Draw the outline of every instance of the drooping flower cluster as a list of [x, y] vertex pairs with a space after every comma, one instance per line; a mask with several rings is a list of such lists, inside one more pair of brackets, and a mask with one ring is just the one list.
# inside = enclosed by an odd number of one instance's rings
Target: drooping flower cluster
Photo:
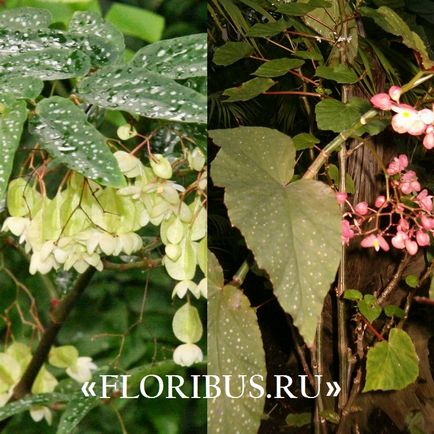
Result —
[[420, 247], [425, 247], [431, 244], [434, 234], [433, 198], [426, 189], [422, 189], [415, 172], [407, 169], [409, 163], [406, 155], [402, 154], [393, 159], [387, 168], [387, 173], [390, 177], [388, 195], [381, 195], [376, 198], [374, 205], [370, 207], [367, 202], [361, 202], [353, 206], [347, 201], [346, 194], [338, 192], [336, 196], [340, 204], [347, 203], [351, 211], [346, 213], [341, 225], [342, 242], [347, 245], [354, 236], [362, 236], [361, 246], [366, 248], [373, 247], [377, 252], [381, 249], [387, 252], [390, 248], [390, 244], [396, 249], [405, 250], [411, 255], [415, 255]]
[[[19, 342], [15, 342], [8, 347], [5, 351], [0, 353], [0, 407], [4, 406], [12, 396], [14, 388], [18, 383], [23, 375], [32, 358], [30, 347]], [[92, 378], [92, 374], [97, 368], [90, 357], [80, 357], [76, 347], [68, 345], [69, 346], [53, 347], [49, 355], [49, 364], [58, 368], [65, 369], [65, 373], [77, 382], [82, 383], [88, 381]], [[40, 370], [34, 382], [31, 390], [33, 394], [37, 394], [52, 393], [59, 382], [44, 364]], [[30, 414], [33, 420], [38, 422], [44, 419], [51, 425], [52, 419], [52, 415], [51, 410], [47, 407], [38, 405], [31, 407]]]
[[424, 135], [423, 140], [424, 147], [429, 150], [434, 148], [434, 104], [433, 109], [425, 108], [419, 110], [407, 104], [400, 103], [399, 101], [401, 94], [401, 88], [397, 86], [392, 86], [387, 93], [381, 93], [374, 95], [371, 99], [371, 103], [377, 108], [387, 111], [391, 110], [395, 113], [392, 118], [391, 125], [394, 130], [400, 134], [407, 133], [414, 136], [420, 136]]

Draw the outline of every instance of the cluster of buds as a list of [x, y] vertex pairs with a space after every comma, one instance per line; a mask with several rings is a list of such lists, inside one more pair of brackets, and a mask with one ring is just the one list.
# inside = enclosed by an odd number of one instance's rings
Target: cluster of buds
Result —
[[400, 103], [399, 101], [401, 94], [401, 88], [397, 86], [392, 86], [387, 93], [380, 93], [373, 96], [370, 101], [377, 108], [387, 111], [392, 111], [395, 113], [392, 118], [391, 125], [394, 131], [400, 134], [407, 133], [414, 136], [420, 136], [424, 135], [423, 142], [424, 147], [429, 150], [434, 148], [434, 110], [427, 108], [419, 110], [407, 104]]
[[337, 192], [336, 196], [339, 204], [348, 204], [350, 211], [345, 213], [341, 228], [342, 243], [347, 245], [354, 236], [362, 236], [361, 246], [366, 248], [373, 247], [377, 252], [381, 249], [387, 252], [390, 248], [390, 244], [396, 249], [405, 250], [411, 255], [415, 255], [420, 247], [430, 246], [434, 233], [433, 196], [429, 194], [427, 189], [422, 189], [415, 172], [407, 169], [409, 163], [406, 155], [402, 154], [393, 159], [387, 169], [390, 187], [386, 196], [381, 195], [376, 198], [374, 205], [370, 207], [367, 202], [361, 202], [353, 206], [348, 202], [346, 193]]

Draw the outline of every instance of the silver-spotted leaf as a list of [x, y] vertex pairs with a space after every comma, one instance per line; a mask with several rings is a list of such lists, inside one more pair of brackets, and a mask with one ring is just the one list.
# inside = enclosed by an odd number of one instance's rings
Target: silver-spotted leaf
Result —
[[43, 88], [43, 82], [39, 79], [31, 77], [24, 77], [17, 75], [19, 76], [4, 76], [0, 77], [0, 94], [7, 94], [13, 96], [18, 99], [34, 99], [39, 96]]
[[138, 51], [130, 63], [134, 66], [147, 69], [173, 79], [183, 79], [191, 77], [203, 77], [207, 75], [207, 38], [206, 34], [195, 34], [167, 40], [163, 40], [146, 46]]
[[51, 14], [48, 10], [44, 9], [29, 7], [23, 7], [2, 11], [0, 14], [0, 28], [6, 28], [19, 30], [26, 29], [39, 29], [48, 28], [52, 20]]
[[197, 123], [207, 123], [207, 97], [194, 90], [182, 85], [171, 79], [145, 69], [127, 66], [104, 68], [81, 82], [79, 86], [79, 94], [89, 102], [107, 108], [123, 110], [150, 118], [162, 119], [175, 121]]
[[98, 397], [87, 397], [80, 393], [80, 394], [75, 396], [71, 399], [62, 415], [57, 429], [56, 434], [71, 434], [78, 425], [91, 410], [99, 404], [100, 400]]
[[24, 123], [27, 117], [27, 111], [25, 102], [17, 100], [11, 96], [7, 95], [0, 95], [0, 201], [3, 197], [6, 190], [8, 181], [12, 171], [14, 156], [19, 145]]
[[297, 327], [307, 343], [312, 344], [315, 336], [316, 324], [321, 312], [324, 298], [334, 280], [339, 263], [341, 246], [340, 233], [340, 213], [332, 190], [322, 182], [307, 180], [291, 182], [295, 160], [295, 150], [289, 137], [277, 131], [266, 128], [248, 127], [211, 131], [210, 135], [221, 149], [213, 164], [212, 173], [215, 184], [225, 188], [225, 200], [232, 223], [240, 229], [259, 266], [267, 271], [273, 284], [276, 295], [284, 310], [291, 314]]
[[[224, 393], [218, 398], [208, 400], [208, 434], [226, 433], [243, 434], [255, 434], [260, 426], [265, 398], [265, 379], [266, 375], [265, 356], [260, 332], [255, 311], [251, 306], [246, 296], [239, 289], [229, 285], [223, 286], [223, 273], [217, 261], [213, 256], [209, 264], [209, 275], [213, 276], [214, 284], [220, 285], [210, 293], [208, 305], [208, 374], [218, 376], [220, 380], [220, 387], [224, 387], [224, 376], [231, 376], [230, 391], [232, 396], [243, 395], [238, 398], [232, 398]], [[264, 391], [259, 399], [259, 391], [252, 388], [248, 381], [252, 378]], [[243, 394], [242, 386], [243, 376], [245, 381], [245, 389]]]
[[76, 33], [70, 33], [55, 29], [47, 29], [35, 31], [26, 29], [21, 31], [9, 29], [0, 29], [0, 56], [11, 55], [16, 55], [26, 53], [32, 53], [36, 51], [41, 51], [49, 48], [79, 50], [88, 55], [91, 60], [93, 66], [101, 66], [110, 63], [115, 59], [116, 55], [112, 48], [111, 44], [100, 37], [93, 35], [83, 35]]
[[113, 50], [117, 55], [118, 59], [121, 56], [125, 48], [125, 43], [123, 34], [111, 24], [105, 21], [98, 13], [91, 11], [76, 11], [74, 14], [69, 24], [69, 31], [75, 33], [85, 35], [95, 35], [102, 38], [113, 46]]
[[393, 328], [390, 333], [388, 341], [377, 342], [374, 347], [370, 348], [367, 355], [366, 378], [364, 392], [375, 390], [401, 390], [416, 380], [419, 372], [419, 362], [415, 347], [409, 335], [404, 331], [397, 328]]
[[46, 150], [55, 158], [69, 168], [101, 184], [116, 187], [125, 186], [125, 180], [113, 155], [106, 145], [106, 138], [100, 133], [87, 121], [85, 113], [69, 100], [59, 97], [51, 97], [38, 103], [36, 110], [37, 116], [31, 120], [31, 131], [38, 136], [41, 147]]
[[86, 75], [91, 66], [89, 57], [83, 51], [54, 48], [50, 48], [39, 51], [31, 52], [15, 55], [9, 55], [0, 57], [0, 74], [8, 76], [17, 75], [36, 78], [43, 80], [59, 80]]

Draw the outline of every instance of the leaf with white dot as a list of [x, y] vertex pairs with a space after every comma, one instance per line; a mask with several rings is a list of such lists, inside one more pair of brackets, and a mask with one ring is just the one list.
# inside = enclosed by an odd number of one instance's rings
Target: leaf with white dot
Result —
[[87, 74], [91, 66], [89, 57], [81, 51], [49, 48], [39, 51], [26, 53], [15, 55], [9, 55], [0, 57], [0, 75], [12, 76], [20, 75], [24, 77], [31, 77], [43, 80], [59, 80], [82, 76]]
[[127, 185], [115, 158], [106, 145], [106, 138], [88, 122], [85, 113], [69, 100], [59, 97], [51, 97], [38, 103], [36, 110], [37, 116], [31, 120], [31, 132], [36, 135], [42, 148], [48, 151], [50, 155], [69, 168], [103, 185], [115, 187], [121, 187]]
[[0, 95], [0, 201], [4, 196], [7, 187], [8, 181], [12, 171], [14, 156], [19, 145], [24, 123], [27, 117], [27, 111], [25, 101], [19, 101], [9, 95]]
[[[224, 388], [225, 376], [230, 376], [230, 389], [226, 388], [233, 397], [224, 392], [217, 398], [208, 401], [208, 434], [253, 434], [257, 432], [262, 418], [265, 399], [265, 393], [260, 398], [258, 390], [253, 388], [249, 381], [253, 376], [255, 382], [265, 390], [265, 380], [266, 376], [265, 355], [256, 315], [247, 298], [239, 289], [230, 285], [223, 286], [223, 273], [217, 259], [209, 252], [209, 267], [208, 277], [211, 288], [208, 304], [208, 375], [218, 375], [221, 383], [219, 387]], [[242, 377], [246, 381], [244, 392], [242, 386]]]
[[39, 79], [31, 77], [13, 76], [0, 76], [0, 94], [9, 95], [13, 96], [18, 99], [33, 99], [37, 98], [40, 94], [43, 88], [43, 82]]
[[231, 129], [210, 131], [210, 135], [221, 148], [214, 162], [212, 173], [215, 184], [225, 188], [225, 200], [232, 223], [240, 229], [259, 266], [267, 271], [273, 284], [276, 295], [284, 310], [290, 314], [307, 344], [313, 344], [317, 321], [320, 315], [325, 297], [335, 277], [340, 259], [340, 212], [332, 190], [322, 182], [310, 180], [291, 181], [295, 160], [295, 149], [289, 137], [275, 130], [258, 127], [244, 127]]
[[193, 77], [206, 77], [207, 73], [207, 35], [204, 33], [164, 40], [151, 44], [139, 50], [131, 61], [132, 66], [149, 70], [174, 79], [183, 79]]
[[147, 70], [128, 66], [115, 66], [104, 68], [93, 75], [84, 79], [80, 84], [78, 90], [81, 97], [90, 103], [107, 108], [122, 110], [150, 118], [193, 123], [207, 123], [207, 97], [198, 92], [182, 85], [171, 79]]
[[119, 59], [125, 48], [125, 43], [123, 34], [117, 29], [109, 23], [105, 21], [98, 13], [91, 11], [76, 11], [74, 14], [69, 24], [69, 32], [85, 35], [95, 35], [102, 38], [113, 46], [113, 50], [117, 53], [117, 59]]
[[24, 8], [19, 8], [2, 11], [0, 14], [0, 28], [6, 28], [18, 30], [27, 29], [25, 28], [40, 29], [47, 28], [51, 24], [52, 18], [51, 14], [48, 10], [44, 9], [29, 7], [22, 7]]

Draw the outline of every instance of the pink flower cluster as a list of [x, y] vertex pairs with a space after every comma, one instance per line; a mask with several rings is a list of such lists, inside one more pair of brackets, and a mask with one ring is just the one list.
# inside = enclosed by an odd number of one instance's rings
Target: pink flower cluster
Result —
[[399, 103], [399, 99], [401, 95], [401, 88], [397, 86], [392, 86], [387, 93], [380, 93], [373, 96], [370, 101], [377, 108], [387, 111], [391, 110], [396, 113], [392, 118], [391, 124], [393, 129], [400, 134], [407, 133], [411, 135], [418, 136], [424, 135], [423, 142], [424, 147], [429, 150], [434, 148], [434, 104], [433, 110], [426, 108], [419, 110], [407, 104]]
[[393, 159], [387, 168], [387, 173], [390, 177], [390, 193], [388, 198], [383, 195], [377, 197], [373, 207], [369, 206], [367, 202], [361, 202], [353, 206], [348, 202], [346, 194], [341, 192], [336, 193], [336, 197], [339, 204], [347, 204], [351, 211], [345, 213], [341, 225], [341, 236], [343, 244], [348, 245], [351, 239], [357, 236], [362, 236], [361, 246], [366, 248], [373, 247], [377, 252], [381, 249], [387, 252], [390, 248], [390, 244], [396, 249], [405, 250], [411, 255], [415, 255], [420, 247], [425, 247], [430, 245], [434, 235], [433, 197], [426, 189], [422, 189], [415, 172], [407, 169], [409, 163], [406, 155], [402, 154]]

